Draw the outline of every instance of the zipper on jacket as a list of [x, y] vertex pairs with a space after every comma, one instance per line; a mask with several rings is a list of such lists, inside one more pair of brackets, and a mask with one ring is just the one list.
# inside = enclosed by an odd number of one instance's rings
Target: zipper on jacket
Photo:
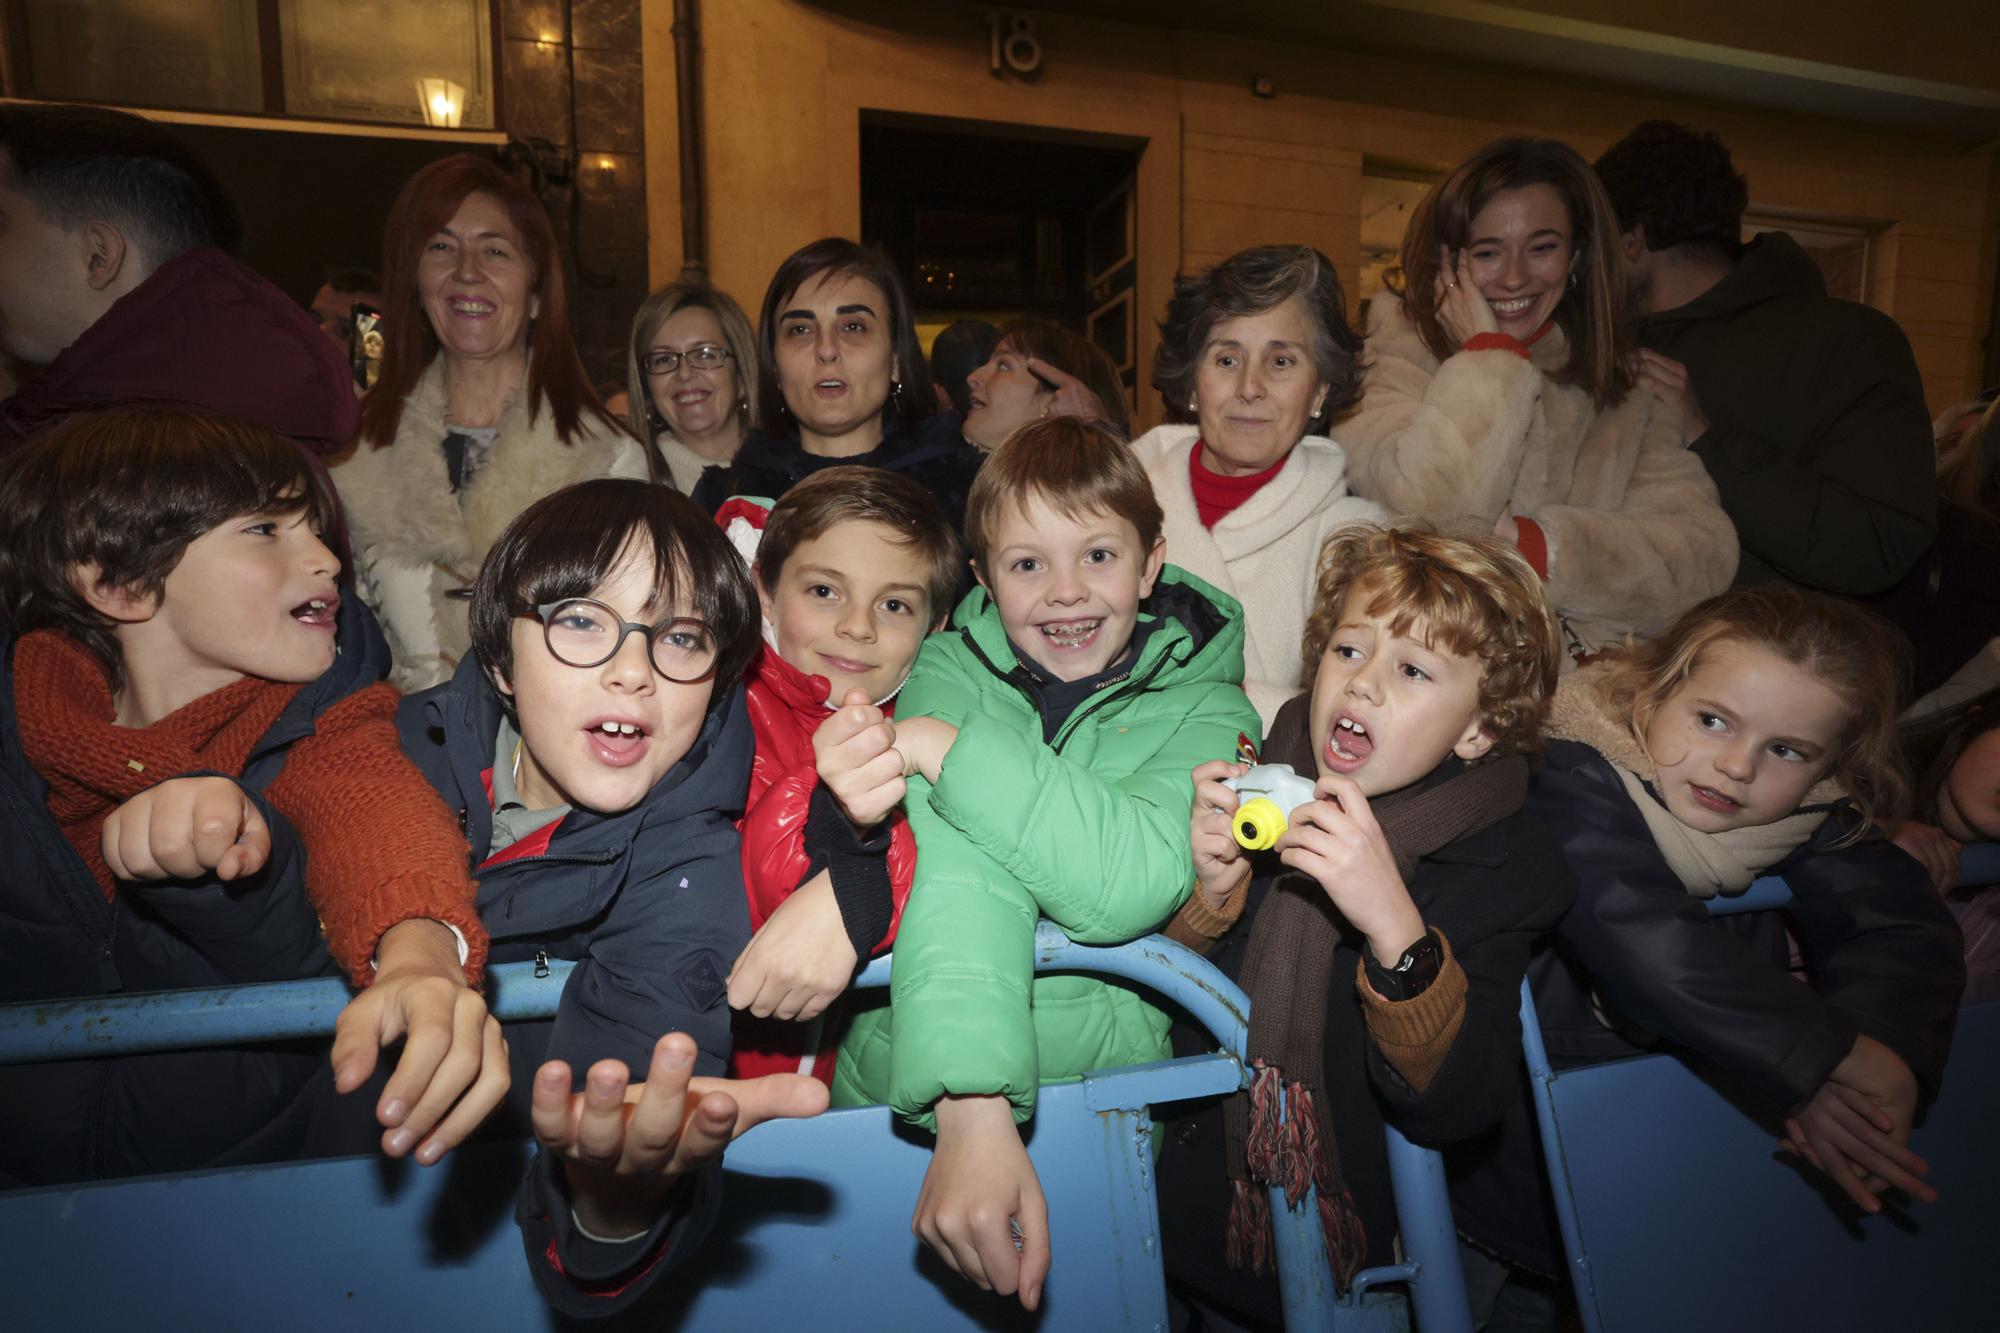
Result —
[[[1130, 672], [1116, 679], [1104, 682], [1074, 709], [1049, 744], [1053, 752], [1060, 753], [1082, 717], [1095, 710], [1108, 699], [1121, 696], [1128, 692], [1124, 687], [1131, 684], [1131, 692], [1142, 692], [1165, 668], [1172, 655], [1164, 651], [1150, 671], [1134, 684]], [[1016, 668], [1020, 674], [1001, 671], [972, 638], [969, 630], [960, 630], [968, 649], [995, 677], [1019, 690], [1035, 708], [1038, 716], [1046, 727], [1046, 707], [1038, 686], [1021, 678], [1027, 668]]]
[[534, 969], [533, 976], [538, 979], [544, 979], [550, 976], [550, 955], [546, 949], [538, 949], [533, 957]]

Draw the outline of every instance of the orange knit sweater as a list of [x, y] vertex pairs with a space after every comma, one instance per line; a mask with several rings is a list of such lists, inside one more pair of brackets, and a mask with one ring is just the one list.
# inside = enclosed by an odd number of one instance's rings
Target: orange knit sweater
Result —
[[[465, 838], [434, 789], [402, 754], [394, 722], [398, 696], [379, 683], [341, 699], [315, 719], [314, 732], [296, 742], [264, 798], [291, 823], [305, 850], [307, 887], [333, 955], [358, 986], [372, 980], [371, 960], [382, 934], [401, 921], [427, 918], [455, 926], [468, 942], [467, 982], [477, 986], [487, 940], [476, 913]], [[49, 786], [48, 807], [109, 898], [117, 889], [100, 848], [104, 821], [125, 801], [162, 781], [196, 771], [240, 774], [252, 750], [302, 687], [249, 678], [203, 696], [146, 729], [119, 727], [105, 666], [81, 644], [58, 632], [45, 630], [22, 636], [15, 650], [15, 707], [25, 757]]]

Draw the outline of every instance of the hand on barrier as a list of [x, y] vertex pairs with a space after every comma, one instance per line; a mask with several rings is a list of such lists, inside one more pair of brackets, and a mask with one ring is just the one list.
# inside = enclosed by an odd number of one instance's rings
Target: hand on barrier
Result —
[[1388, 967], [1427, 933], [1424, 921], [1411, 898], [1384, 835], [1358, 785], [1349, 777], [1331, 773], [1318, 780], [1315, 799], [1299, 808], [1276, 846], [1281, 862], [1314, 878], [1346, 921], [1365, 936], [1378, 963]]
[[1025, 1309], [1036, 1310], [1051, 1261], [1047, 1205], [1037, 1175], [1015, 1127], [1010, 1103], [1002, 1096], [948, 1096], [937, 1102], [938, 1141], [917, 1202], [911, 1230], [956, 1272], [984, 1290], [1017, 1296]]
[[1235, 795], [1229, 807], [1233, 814], [1231, 829], [1236, 843], [1249, 851], [1271, 849], [1286, 830], [1291, 813], [1315, 798], [1314, 783], [1284, 764], [1232, 765], [1228, 767], [1243, 771], [1219, 782]]
[[385, 1128], [381, 1144], [386, 1155], [399, 1158], [414, 1149], [417, 1162], [429, 1166], [464, 1140], [502, 1101], [511, 1082], [505, 1040], [480, 991], [467, 986], [454, 935], [441, 923], [421, 918], [402, 922], [383, 934], [378, 949], [374, 982], [345, 1006], [336, 1023], [332, 1055], [336, 1090], [345, 1095], [372, 1075], [381, 1048], [402, 1037], [404, 1050], [377, 1104], [376, 1117]]
[[1890, 840], [1925, 867], [1937, 892], [1944, 894], [1957, 885], [1960, 877], [1960, 858], [1964, 845], [1936, 826], [1913, 820], [1903, 820], [1890, 834]]
[[1782, 1150], [1796, 1152], [1822, 1171], [1867, 1213], [1879, 1212], [1882, 1206], [1876, 1195], [1892, 1186], [1927, 1204], [1937, 1201], [1937, 1191], [1922, 1179], [1931, 1169], [1922, 1157], [1907, 1148], [1918, 1092], [1916, 1080], [1904, 1062], [1884, 1045], [1863, 1034], [1820, 1090], [1785, 1123], [1787, 1136], [1779, 1145]]
[[830, 872], [822, 869], [784, 901], [760, 927], [736, 962], [727, 981], [730, 1006], [761, 1018], [808, 1021], [820, 1015], [849, 985], [859, 961], [834, 896]]
[[211, 872], [225, 882], [260, 871], [271, 852], [270, 830], [254, 801], [234, 780], [221, 777], [186, 777], [169, 779], [125, 801], [105, 819], [100, 845], [111, 874], [122, 880], [194, 879]]
[[1235, 819], [1240, 803], [1239, 793], [1231, 784], [1252, 770], [1249, 764], [1226, 761], [1209, 761], [1191, 772], [1195, 785], [1190, 824], [1190, 839], [1196, 876], [1196, 892], [1211, 911], [1220, 911], [1250, 871], [1250, 863], [1235, 831]]
[[827, 1108], [827, 1090], [814, 1079], [793, 1073], [746, 1080], [691, 1077], [697, 1048], [691, 1036], [672, 1032], [656, 1041], [645, 1083], [631, 1083], [624, 1062], [608, 1058], [590, 1066], [582, 1093], [571, 1093], [571, 1069], [562, 1061], [547, 1062], [537, 1072], [530, 1102], [533, 1131], [542, 1148], [560, 1158], [576, 1218], [590, 1233], [619, 1237], [648, 1229], [656, 1219], [665, 1197], [682, 1176], [719, 1159], [735, 1137], [773, 1118], [811, 1118]]
[[848, 690], [838, 710], [822, 721], [813, 736], [816, 769], [821, 779], [852, 823], [863, 830], [874, 827], [902, 802], [905, 794], [905, 757], [896, 747], [897, 729], [861, 689]]

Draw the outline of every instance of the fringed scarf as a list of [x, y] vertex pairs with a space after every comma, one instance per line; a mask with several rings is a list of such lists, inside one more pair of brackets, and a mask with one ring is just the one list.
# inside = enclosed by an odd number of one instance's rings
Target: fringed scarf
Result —
[[1772, 823], [1711, 834], [1697, 831], [1678, 820], [1654, 793], [1658, 771], [1632, 731], [1630, 716], [1615, 708], [1607, 693], [1614, 672], [1611, 664], [1595, 664], [1566, 675], [1558, 686], [1546, 731], [1548, 738], [1576, 741], [1596, 749], [1618, 775], [1666, 861], [1690, 895], [1703, 899], [1743, 892], [1759, 874], [1777, 864], [1811, 836], [1845, 793], [1831, 778], [1814, 785], [1797, 811]]
[[[1225, 1103], [1227, 1160], [1234, 1185], [1225, 1256], [1230, 1266], [1264, 1272], [1272, 1263], [1273, 1241], [1268, 1186], [1283, 1186], [1288, 1207], [1296, 1209], [1308, 1187], [1316, 1189], [1328, 1264], [1343, 1292], [1365, 1261], [1366, 1233], [1340, 1166], [1333, 1128], [1325, 1108], [1324, 1048], [1329, 984], [1339, 933], [1337, 916], [1317, 882], [1289, 871], [1276, 880], [1254, 919], [1241, 984], [1251, 1000], [1249, 1043], [1252, 1087]], [[1409, 789], [1369, 803], [1406, 883], [1415, 877], [1418, 859], [1514, 814], [1525, 801], [1530, 767], [1520, 755], [1483, 762], [1429, 789]], [[1314, 772], [1306, 697], [1287, 702], [1274, 721], [1266, 762], [1290, 763], [1300, 773]]]

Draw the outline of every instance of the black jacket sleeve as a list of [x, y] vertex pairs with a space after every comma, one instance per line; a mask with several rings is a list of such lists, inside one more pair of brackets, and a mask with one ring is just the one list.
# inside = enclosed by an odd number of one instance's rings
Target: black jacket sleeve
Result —
[[1813, 1095], [1850, 1048], [1860, 1028], [1853, 1017], [1814, 992], [1740, 937], [1711, 920], [1702, 901], [1688, 894], [1665, 862], [1638, 811], [1610, 766], [1593, 755], [1586, 763], [1547, 767], [1531, 788], [1530, 806], [1550, 821], [1577, 878], [1577, 903], [1559, 925], [1559, 939], [1622, 1016], [1709, 1059], [1775, 1108], [1789, 1111]]
[[1816, 588], [1852, 595], [1882, 592], [1914, 565], [1936, 534], [1935, 452], [1921, 379], [1907, 340], [1888, 317], [1867, 311], [1858, 317], [1813, 380], [1818, 391], [1799, 407], [1813, 418], [1801, 423], [1802, 441], [1774, 440], [1730, 418], [1726, 402], [1712, 406], [1709, 431], [1689, 446], [1706, 466], [1737, 529], [1745, 552], [1786, 578]]
[[209, 875], [199, 880], [121, 884], [134, 909], [151, 915], [174, 931], [231, 985], [291, 980], [329, 972], [332, 961], [306, 890], [306, 853], [290, 823], [257, 793], [244, 788], [269, 828], [272, 849], [263, 867], [255, 874], [226, 882]]
[[1387, 1107], [1388, 1119], [1414, 1141], [1443, 1145], [1471, 1138], [1499, 1122], [1509, 1103], [1520, 1096], [1520, 986], [1531, 952], [1548, 937], [1574, 897], [1574, 880], [1552, 833], [1541, 820], [1523, 812], [1509, 821], [1505, 861], [1499, 865], [1426, 860], [1418, 873], [1424, 920], [1451, 942], [1453, 957], [1466, 978], [1465, 1014], [1448, 1054], [1425, 1089], [1417, 1092], [1384, 1057], [1371, 1032], [1366, 1047], [1370, 1076]]
[[[695, 829], [676, 821], [649, 838], [643, 830], [626, 862], [631, 870], [564, 989], [545, 1058], [568, 1062], [578, 1091], [591, 1064], [609, 1058], [625, 1062], [635, 1082], [646, 1078], [654, 1042], [671, 1031], [687, 1032], [696, 1042], [695, 1076], [722, 1077], [730, 1048], [730, 1017], [725, 990], [728, 970], [750, 937], [747, 900], [741, 879], [740, 840], [719, 813]], [[553, 1309], [589, 1317], [614, 1315], [701, 1247], [719, 1205], [719, 1171], [697, 1178], [671, 1193], [666, 1211], [645, 1235], [615, 1246], [592, 1241], [574, 1228], [559, 1166], [538, 1152], [516, 1207], [530, 1266]]]
[[887, 935], [894, 916], [894, 894], [888, 858], [892, 835], [890, 823], [886, 820], [864, 836], [856, 831], [824, 783], [816, 783], [810, 798], [803, 842], [811, 863], [806, 877], [826, 868], [845, 931], [858, 958], [867, 961]]
[[1891, 1048], [1909, 1065], [1928, 1095], [1935, 1096], [1946, 1061], [1966, 976], [1961, 932], [1950, 910], [1932, 889], [1927, 875], [1916, 860], [1879, 835], [1845, 847], [1831, 846], [1841, 832], [1838, 822], [1830, 819], [1819, 835], [1772, 872], [1785, 878], [1794, 893], [1789, 911], [1798, 928], [1817, 990], [1864, 1032]]

